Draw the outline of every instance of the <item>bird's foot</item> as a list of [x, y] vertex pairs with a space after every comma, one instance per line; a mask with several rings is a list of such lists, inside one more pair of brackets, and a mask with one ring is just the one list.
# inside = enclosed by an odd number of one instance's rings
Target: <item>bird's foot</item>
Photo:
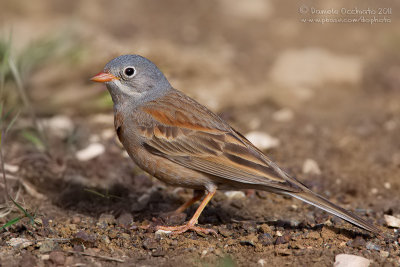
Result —
[[196, 231], [197, 233], [206, 234], [210, 234], [217, 235], [216, 231], [212, 229], [209, 229], [196, 226], [193, 224], [189, 222], [187, 224], [179, 226], [157, 226], [156, 229], [157, 230], [167, 231], [174, 235], [183, 233], [189, 230]]

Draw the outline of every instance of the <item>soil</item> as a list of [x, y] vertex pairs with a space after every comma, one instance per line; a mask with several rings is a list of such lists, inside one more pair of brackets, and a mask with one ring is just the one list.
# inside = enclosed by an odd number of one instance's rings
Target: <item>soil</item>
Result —
[[[35, 36], [32, 29], [45, 36], [55, 32], [62, 25], [69, 25], [73, 37], [69, 40], [85, 47], [78, 62], [71, 63], [70, 56], [63, 57], [57, 54], [32, 71], [26, 79], [29, 95], [40, 120], [62, 114], [71, 119], [74, 125], [60, 136], [47, 128], [48, 151], [40, 150], [22, 134], [29, 123], [29, 114], [23, 112], [4, 145], [6, 163], [19, 167], [17, 173], [9, 172], [8, 188], [14, 198], [18, 191], [18, 202], [34, 216], [34, 224], [27, 217], [0, 232], [0, 266], [321, 266], [333, 266], [337, 254], [354, 254], [370, 259], [372, 266], [400, 266], [399, 229], [387, 227], [384, 215], [400, 216], [400, 62], [398, 29], [399, 21], [393, 14], [392, 22], [384, 25], [304, 25], [299, 22], [298, 6], [269, 1], [269, 11], [260, 15], [257, 6], [239, 12], [226, 1], [219, 1], [217, 5], [207, 1], [194, 1], [190, 7], [181, 1], [147, 1], [112, 5], [107, 1], [85, 3], [41, 0], [33, 4], [20, 5], [8, 0], [2, 14], [9, 25], [15, 25], [16, 51]], [[345, 208], [354, 211], [379, 227], [388, 237], [374, 236], [322, 211], [296, 200], [264, 192], [245, 191], [233, 198], [219, 191], [207, 206], [199, 219], [199, 226], [215, 229], [217, 236], [188, 232], [176, 236], [155, 232], [153, 225], [177, 225], [187, 221], [198, 207], [197, 203], [181, 214], [172, 214], [174, 210], [191, 197], [192, 190], [170, 187], [144, 173], [129, 159], [113, 133], [112, 109], [110, 105], [98, 105], [92, 101], [105, 95], [100, 86], [87, 82], [111, 57], [134, 50], [150, 58], [160, 66], [175, 87], [192, 96], [220, 115], [244, 134], [254, 130], [268, 133], [280, 140], [279, 147], [264, 150], [276, 163], [317, 192]], [[278, 57], [288, 50], [310, 48], [323, 48], [338, 58], [350, 55], [356, 56], [361, 67], [359, 78], [350, 81], [337, 78], [308, 86], [310, 97], [301, 98], [294, 91], [301, 88], [284, 88], [269, 76]], [[94, 142], [102, 143], [105, 152], [88, 161], [79, 161], [75, 153]], [[307, 158], [317, 161], [320, 172], [304, 173], [303, 165]], [[292, 119], [280, 120], [272, 115], [283, 109], [288, 109], [294, 114]], [[12, 213], [0, 219], [0, 225], [22, 214], [15, 208]], [[9, 243], [17, 237], [26, 241], [16, 245]], [[400, 6], [388, 1], [389, 6], [398, 11]], [[327, 6], [338, 7], [338, 2], [328, 2]], [[120, 15], [110, 20], [110, 13]], [[350, 3], [343, 1], [343, 6], [352, 7]]]

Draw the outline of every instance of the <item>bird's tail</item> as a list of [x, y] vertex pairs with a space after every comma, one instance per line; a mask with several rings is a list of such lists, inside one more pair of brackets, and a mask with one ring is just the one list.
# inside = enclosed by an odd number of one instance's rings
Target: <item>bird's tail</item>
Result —
[[344, 209], [322, 197], [310, 191], [306, 191], [302, 192], [286, 192], [285, 194], [289, 195], [293, 197], [301, 200], [307, 203], [322, 209], [323, 210], [335, 215], [352, 224], [359, 227], [376, 234], [381, 236], [381, 231], [375, 226], [358, 216]]

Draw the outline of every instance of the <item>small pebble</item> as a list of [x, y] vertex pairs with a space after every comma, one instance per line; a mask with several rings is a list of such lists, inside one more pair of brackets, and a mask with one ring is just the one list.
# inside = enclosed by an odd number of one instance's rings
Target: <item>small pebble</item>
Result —
[[83, 241], [89, 242], [93, 242], [92, 243], [96, 241], [96, 239], [97, 239], [95, 235], [89, 234], [84, 231], [79, 231], [79, 232], [75, 234], [75, 238], [80, 239]]
[[64, 253], [60, 251], [52, 251], [49, 256], [49, 260], [53, 262], [56, 265], [64, 265], [65, 259]]
[[347, 242], [347, 246], [355, 248], [364, 248], [362, 247], [366, 246], [366, 242], [361, 236], [357, 236], [354, 240], [351, 240]]
[[236, 198], [241, 199], [245, 198], [245, 193], [241, 191], [227, 191], [223, 194], [225, 194], [225, 197], [226, 195], [228, 199], [232, 199]]
[[171, 231], [161, 230], [162, 229], [158, 230], [155, 232], [155, 235], [167, 235], [171, 233]]
[[391, 189], [391, 184], [389, 182], [385, 182], [384, 185], [385, 189]]
[[264, 246], [268, 246], [274, 244], [274, 240], [272, 236], [268, 233], [263, 233], [265, 234], [260, 234], [258, 237], [258, 241]]
[[47, 128], [47, 132], [48, 132], [55, 136], [59, 138], [66, 138], [73, 133], [74, 127], [74, 125], [70, 117], [63, 115], [58, 115], [49, 119], [41, 120], [40, 122]]
[[133, 221], [133, 217], [131, 213], [122, 213], [117, 219], [117, 225], [118, 225], [124, 228], [129, 228]]
[[105, 213], [101, 214], [98, 221], [101, 223], [105, 223], [109, 225], [112, 225], [116, 223], [116, 221], [114, 215], [110, 214], [103, 214]]
[[28, 247], [32, 245], [33, 245], [33, 243], [32, 241], [25, 238], [11, 238], [10, 240], [6, 242], [9, 246], [16, 247], [20, 249]]
[[79, 224], [81, 222], [81, 218], [78, 216], [73, 216], [71, 222], [73, 224]]
[[287, 108], [283, 108], [273, 113], [272, 116], [273, 119], [278, 122], [287, 122], [292, 120], [294, 116], [294, 115], [293, 111]]
[[156, 249], [159, 246], [157, 241], [156, 240], [151, 238], [148, 238], [144, 240], [142, 245], [144, 246], [142, 247], [148, 250]]
[[243, 222], [242, 224], [242, 228], [245, 230], [250, 233], [253, 233], [257, 231], [257, 224], [253, 221], [246, 221], [248, 222]]
[[335, 258], [334, 267], [366, 267], [370, 265], [370, 260], [366, 259], [366, 258], [354, 255], [346, 254], [337, 254]]
[[259, 226], [259, 231], [262, 233], [267, 233], [272, 234], [272, 230], [270, 226], [266, 224], [263, 224]]
[[80, 161], [87, 161], [95, 158], [104, 153], [105, 149], [104, 145], [103, 145], [100, 143], [92, 143], [87, 147], [83, 149], [76, 152], [76, 158]]
[[264, 259], [259, 259], [261, 260], [258, 260], [257, 264], [263, 266], [267, 263]]
[[154, 257], [162, 257], [166, 255], [166, 251], [162, 248], [160, 247], [152, 251], [151, 255]]
[[369, 250], [373, 250], [380, 251], [381, 249], [381, 247], [377, 244], [374, 243], [370, 241], [366, 243], [366, 248]]
[[51, 240], [46, 240], [42, 242], [40, 242], [40, 246], [39, 251], [41, 253], [47, 253], [53, 251], [57, 248], [58, 244], [55, 242]]
[[289, 242], [291, 238], [291, 235], [290, 234], [286, 234], [282, 236], [278, 236], [275, 241], [275, 245], [285, 244]]
[[320, 238], [321, 236], [319, 232], [313, 231], [311, 232], [309, 232], [307, 236], [307, 238], [313, 239], [316, 240]]
[[39, 256], [40, 260], [45, 261], [46, 261], [50, 259], [50, 255], [48, 254], [44, 254]]
[[303, 164], [302, 171], [305, 174], [311, 174], [320, 175], [321, 173], [321, 171], [319, 167], [317, 162], [315, 160], [311, 159], [306, 159]]
[[231, 236], [232, 234], [232, 232], [226, 228], [224, 227], [220, 227], [219, 226], [218, 231], [222, 236], [227, 237]]
[[258, 239], [255, 235], [251, 234], [251, 235], [241, 237], [239, 243], [243, 246], [251, 246], [255, 247], [255, 243]]
[[400, 228], [400, 219], [396, 217], [390, 215], [386, 215], [385, 213], [384, 217], [385, 221], [387, 225], [387, 226], [395, 228]]
[[5, 171], [12, 173], [14, 173], [18, 172], [19, 168], [19, 166], [15, 165], [13, 165], [5, 163], [4, 166]]
[[384, 250], [380, 251], [380, 256], [384, 258], [390, 257], [389, 256], [389, 252], [387, 251], [382, 251]]
[[262, 150], [265, 150], [275, 148], [279, 146], [280, 145], [280, 141], [276, 138], [269, 135], [263, 132], [255, 131], [247, 133], [245, 137], [257, 147]]

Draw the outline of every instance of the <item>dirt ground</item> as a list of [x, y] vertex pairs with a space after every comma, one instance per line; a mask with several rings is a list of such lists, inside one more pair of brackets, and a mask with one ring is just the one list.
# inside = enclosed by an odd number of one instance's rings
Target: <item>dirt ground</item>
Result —
[[[333, 266], [337, 254], [354, 254], [370, 259], [372, 266], [400, 266], [400, 229], [388, 227], [383, 215], [400, 216], [400, 65], [399, 4], [382, 0], [379, 5], [357, 1], [305, 1], [303, 5], [286, 2], [255, 0], [241, 3], [230, 1], [162, 1], [30, 1], [23, 4], [9, 0], [3, 0], [0, 15], [4, 40], [9, 37], [8, 29], [12, 29], [12, 50], [19, 60], [25, 87], [39, 121], [45, 121], [47, 152], [25, 134], [34, 132], [28, 112], [19, 99], [13, 79], [6, 81], [5, 106], [9, 108], [16, 107], [22, 112], [3, 146], [6, 163], [19, 169], [7, 169], [9, 191], [35, 218], [35, 225], [27, 217], [0, 232], [0, 266], [320, 266]], [[174, 237], [157, 233], [150, 227], [159, 224], [181, 224], [192, 216], [198, 203], [180, 215], [169, 213], [191, 197], [191, 190], [169, 187], [144, 173], [129, 159], [113, 133], [112, 104], [102, 85], [90, 83], [89, 78], [100, 71], [108, 60], [123, 53], [138, 53], [151, 59], [162, 69], [174, 87], [185, 92], [223, 117], [244, 135], [255, 131], [269, 134], [279, 140], [279, 145], [263, 150], [279, 165], [318, 193], [373, 222], [391, 238], [376, 237], [300, 201], [263, 192], [244, 191], [233, 196], [219, 191], [199, 218], [199, 225], [217, 230], [218, 236], [203, 236], [191, 231]], [[393, 8], [387, 23], [309, 23], [300, 19], [319, 17], [311, 13], [314, 6], [320, 9]], [[105, 150], [91, 160], [80, 160], [76, 153], [94, 143], [100, 144]], [[16, 207], [9, 215], [0, 218], [0, 226], [22, 214]]]

